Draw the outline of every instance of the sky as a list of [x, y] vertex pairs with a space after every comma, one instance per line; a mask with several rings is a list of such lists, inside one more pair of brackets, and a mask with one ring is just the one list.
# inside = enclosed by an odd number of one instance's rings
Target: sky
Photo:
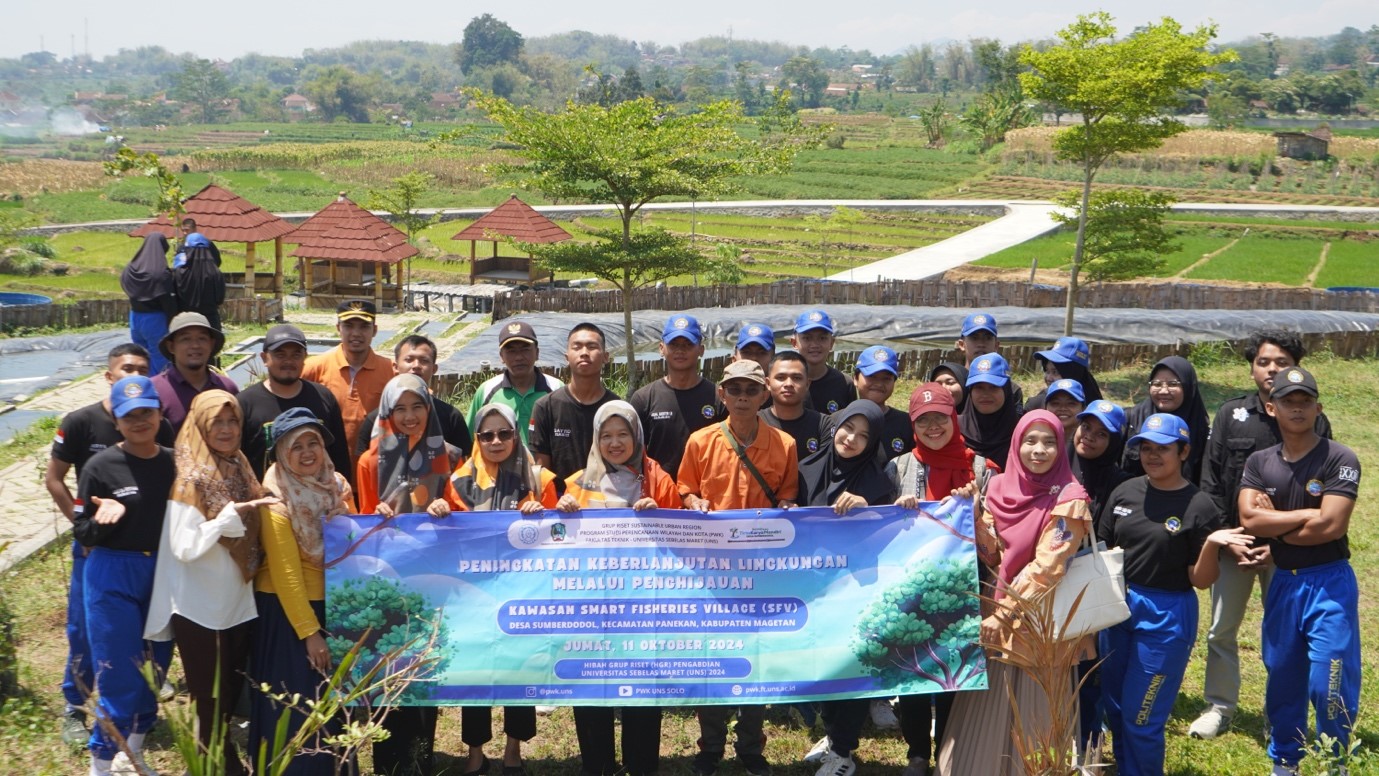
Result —
[[0, 30], [0, 58], [46, 49], [63, 58], [88, 51], [96, 58], [145, 45], [160, 45], [175, 53], [194, 52], [198, 57], [228, 60], [250, 52], [297, 57], [306, 48], [329, 48], [360, 40], [412, 40], [441, 43], [457, 43], [468, 20], [488, 11], [528, 38], [579, 29], [671, 46], [706, 36], [731, 34], [735, 38], [780, 41], [812, 47], [868, 49], [875, 54], [899, 53], [912, 44], [984, 37], [1010, 42], [1050, 37], [1079, 14], [1102, 9], [1112, 14], [1122, 30], [1169, 15], [1188, 28], [1215, 21], [1223, 43], [1269, 31], [1284, 36], [1329, 35], [1348, 25], [1364, 30], [1379, 22], [1376, 0], [1319, 0], [1302, 4], [1285, 0], [1162, 0], [1155, 4], [1126, 0], [1105, 0], [1099, 6], [1068, 4], [1057, 10], [1026, 0], [987, 0], [977, 3], [925, 0], [876, 0], [856, 5], [828, 0], [698, 0], [692, 3], [535, 0], [497, 4], [448, 0], [407, 0], [396, 5], [360, 0], [236, 0], [226, 3], [144, 0], [134, 4], [100, 0], [10, 0]]

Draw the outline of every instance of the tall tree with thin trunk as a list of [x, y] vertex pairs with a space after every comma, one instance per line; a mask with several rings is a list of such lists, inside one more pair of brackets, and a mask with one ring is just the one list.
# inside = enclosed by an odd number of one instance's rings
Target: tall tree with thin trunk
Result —
[[1079, 122], [1055, 134], [1054, 149], [1059, 158], [1079, 164], [1083, 171], [1080, 213], [1068, 287], [1064, 335], [1072, 335], [1079, 275], [1085, 247], [1087, 219], [1094, 178], [1104, 163], [1118, 154], [1158, 147], [1165, 139], [1186, 130], [1185, 124], [1166, 114], [1181, 103], [1183, 93], [1197, 92], [1210, 77], [1212, 67], [1237, 59], [1234, 51], [1214, 52], [1207, 48], [1216, 35], [1216, 25], [1204, 25], [1188, 33], [1171, 17], [1136, 29], [1130, 35], [1118, 39], [1111, 15], [1102, 12], [1079, 16], [1076, 22], [1057, 33], [1058, 43], [1040, 51], [1028, 46], [1020, 55], [1020, 62], [1030, 69], [1018, 75], [1026, 97], [1054, 106], [1062, 113], [1080, 115]]

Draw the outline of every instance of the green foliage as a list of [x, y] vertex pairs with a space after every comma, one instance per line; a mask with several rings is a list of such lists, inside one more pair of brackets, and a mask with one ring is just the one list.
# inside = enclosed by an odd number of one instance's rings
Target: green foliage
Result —
[[942, 97], [930, 105], [920, 109], [917, 113], [920, 122], [923, 127], [929, 148], [937, 148], [943, 145], [953, 119], [952, 115], [948, 111], [947, 101]]
[[637, 228], [625, 237], [620, 229], [594, 229], [589, 231], [598, 239], [593, 242], [570, 241], [548, 244], [518, 244], [522, 250], [532, 253], [548, 269], [557, 272], [592, 275], [608, 281], [621, 288], [633, 289], [684, 273], [699, 274], [712, 270], [712, 263], [690, 247], [686, 239], [659, 228]]
[[423, 216], [418, 210], [421, 201], [426, 195], [431, 186], [432, 176], [426, 172], [414, 171], [394, 179], [390, 188], [382, 190], [370, 190], [368, 207], [372, 210], [384, 210], [392, 216], [392, 222], [400, 227], [408, 236], [409, 241], [414, 240], [418, 232], [439, 221], [440, 215]]
[[901, 580], [888, 587], [859, 616], [852, 646], [854, 654], [874, 675], [894, 679], [916, 675], [934, 682], [946, 690], [964, 689], [979, 675], [984, 665], [978, 642], [980, 618], [975, 590], [976, 562], [974, 557], [963, 559], [924, 560], [910, 564]]
[[[19, 692], [18, 655], [14, 615], [9, 606], [5, 595], [0, 590], [0, 707], [5, 705]], [[3, 554], [10, 544], [6, 542], [0, 542], [0, 554]]]
[[742, 254], [742, 247], [728, 243], [717, 243], [715, 247], [715, 254], [710, 267], [707, 272], [708, 281], [714, 284], [733, 285], [740, 284], [745, 280], [746, 274], [741, 264]]
[[221, 102], [230, 95], [230, 84], [224, 72], [209, 60], [188, 58], [184, 63], [180, 72], [174, 76], [174, 87], [170, 94], [176, 99], [197, 106], [201, 112], [200, 122], [206, 124], [214, 123], [221, 113]]
[[[1163, 193], [1134, 190], [1105, 190], [1092, 193], [1087, 205], [1082, 267], [1092, 281], [1121, 280], [1157, 274], [1164, 264], [1164, 255], [1178, 249], [1163, 222], [1174, 202], [1173, 198]], [[1056, 203], [1071, 210], [1070, 214], [1055, 212], [1054, 219], [1065, 226], [1076, 227], [1082, 218], [1080, 193], [1069, 191], [1056, 198]]]
[[[331, 630], [326, 640], [334, 662], [339, 662], [357, 645], [359, 652], [354, 671], [358, 680], [376, 669], [385, 658], [390, 665], [407, 665], [424, 658], [429, 650], [444, 648], [446, 627], [439, 611], [431, 607], [420, 593], [410, 591], [397, 580], [374, 576], [366, 580], [350, 579], [340, 586], [331, 588], [327, 601], [327, 622]], [[416, 686], [404, 693], [404, 698], [420, 700], [427, 698], [425, 687]], [[441, 669], [442, 661], [435, 665], [436, 670]]]
[[374, 99], [377, 88], [375, 80], [359, 74], [345, 66], [339, 64], [316, 70], [313, 78], [302, 84], [301, 91], [315, 105], [325, 121], [346, 121], [358, 123], [369, 123], [368, 108]]
[[487, 12], [470, 20], [464, 29], [461, 43], [455, 54], [455, 60], [463, 73], [468, 74], [477, 69], [508, 63], [513, 64], [517, 63], [524, 44], [523, 36], [507, 24]]
[[139, 153], [128, 147], [121, 147], [112, 160], [103, 163], [105, 174], [115, 177], [131, 174], [151, 179], [157, 184], [158, 192], [154, 212], [165, 215], [176, 224], [184, 211], [183, 204], [184, 194], [181, 180], [165, 166], [159, 156], [152, 152]]

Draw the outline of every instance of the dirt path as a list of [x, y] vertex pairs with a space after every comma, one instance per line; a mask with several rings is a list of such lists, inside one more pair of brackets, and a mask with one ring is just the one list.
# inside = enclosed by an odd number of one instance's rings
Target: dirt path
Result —
[[1235, 238], [1225, 245], [1218, 249], [1203, 255], [1200, 259], [1184, 268], [1173, 276], [1175, 278], [1184, 278], [1192, 271], [1204, 265], [1217, 256], [1225, 252], [1237, 244], [1241, 238]]
[[1314, 288], [1319, 275], [1326, 263], [1332, 242], [1325, 242], [1320, 252], [1319, 260], [1313, 268], [1304, 282], [1305, 287]]

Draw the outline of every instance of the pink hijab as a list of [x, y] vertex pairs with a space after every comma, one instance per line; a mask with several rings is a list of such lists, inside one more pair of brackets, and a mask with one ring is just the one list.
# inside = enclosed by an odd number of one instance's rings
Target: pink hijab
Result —
[[[1003, 583], [1009, 584], [1034, 558], [1036, 544], [1056, 505], [1075, 500], [1086, 500], [1090, 497], [1072, 474], [1061, 421], [1049, 411], [1040, 409], [1025, 413], [1017, 425], [1012, 437], [1005, 471], [991, 478], [985, 496], [985, 509], [992, 514], [998, 535], [1005, 545], [997, 575]], [[1044, 474], [1035, 474], [1026, 467], [1019, 455], [1021, 439], [1036, 422], [1048, 426], [1055, 436], [1057, 457], [1052, 468]]]

